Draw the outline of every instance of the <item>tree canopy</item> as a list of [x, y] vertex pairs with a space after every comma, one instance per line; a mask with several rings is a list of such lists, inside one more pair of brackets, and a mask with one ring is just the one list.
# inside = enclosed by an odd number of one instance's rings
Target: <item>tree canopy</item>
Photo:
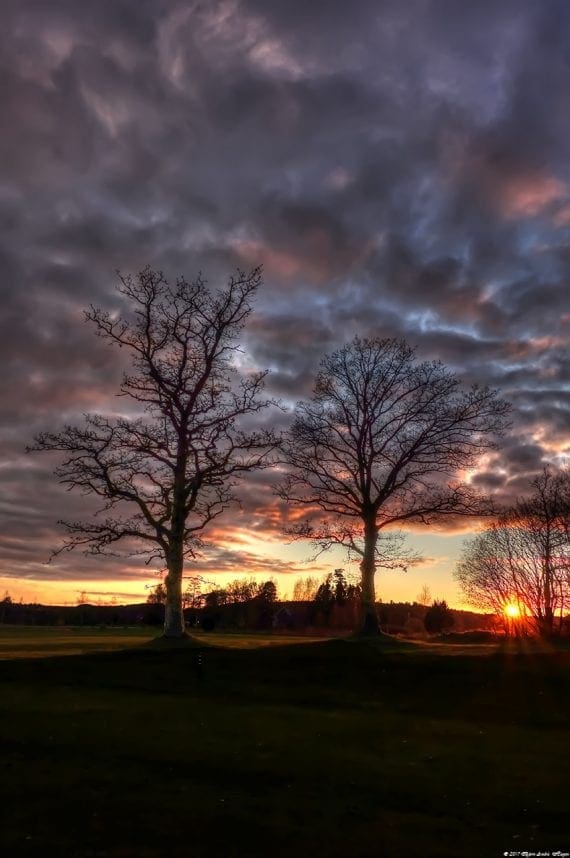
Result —
[[426, 631], [430, 634], [438, 634], [450, 630], [454, 624], [454, 617], [445, 600], [434, 600], [433, 604], [428, 609], [424, 618], [424, 624]]
[[478, 608], [492, 611], [502, 617], [506, 609], [515, 606], [522, 616], [532, 618], [539, 633], [548, 637], [561, 628], [562, 619], [570, 603], [570, 472], [546, 467], [542, 473], [532, 480], [530, 495], [520, 499], [485, 530], [466, 541], [461, 559], [455, 570], [455, 576], [469, 603]]
[[127, 313], [121, 315], [93, 307], [85, 314], [97, 334], [112, 345], [128, 351], [132, 369], [124, 375], [119, 394], [131, 403], [128, 415], [88, 414], [83, 425], [67, 426], [61, 432], [40, 434], [33, 449], [64, 454], [55, 474], [63, 485], [100, 498], [99, 514], [90, 520], [64, 521], [68, 533], [63, 549], [79, 547], [97, 555], [113, 549], [121, 541], [129, 552], [163, 560], [167, 570], [166, 587], [165, 635], [183, 636], [182, 583], [184, 560], [193, 558], [202, 545], [202, 535], [210, 523], [237, 501], [236, 482], [252, 469], [269, 466], [276, 437], [270, 429], [249, 430], [242, 425], [243, 418], [258, 413], [272, 403], [261, 396], [266, 372], [238, 373], [235, 358], [239, 350], [239, 336], [251, 311], [252, 301], [262, 281], [259, 267], [230, 277], [225, 288], [211, 289], [200, 275], [192, 283], [181, 277], [171, 286], [162, 273], [147, 267], [135, 276], [121, 277], [118, 289]]
[[440, 361], [420, 361], [406, 341], [393, 339], [357, 339], [323, 358], [311, 400], [297, 403], [295, 420], [284, 448], [289, 471], [279, 487], [279, 495], [289, 501], [308, 506], [307, 520], [289, 531], [294, 537], [311, 539], [323, 551], [338, 543], [361, 556], [363, 631], [378, 632], [375, 608], [374, 573], [377, 565], [404, 567], [416, 558], [405, 549], [402, 536], [393, 529], [411, 523], [427, 525], [443, 517], [480, 515], [489, 512], [489, 503], [463, 477], [482, 453], [494, 445], [496, 436], [504, 430], [509, 407], [493, 390], [475, 385], [467, 388]]

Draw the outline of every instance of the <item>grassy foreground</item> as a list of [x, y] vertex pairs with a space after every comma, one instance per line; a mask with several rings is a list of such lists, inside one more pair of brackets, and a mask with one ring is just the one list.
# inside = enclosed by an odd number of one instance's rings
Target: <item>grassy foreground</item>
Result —
[[[76, 655], [97, 652], [108, 652], [151, 643], [157, 636], [157, 630], [137, 627], [119, 628], [42, 627], [8, 626], [0, 625], [0, 660], [27, 658], [43, 658], [61, 655]], [[283, 636], [259, 633], [245, 634], [230, 634], [198, 633], [195, 638], [207, 645], [218, 645], [226, 648], [251, 649], [267, 646], [289, 645], [296, 643], [305, 643], [324, 639], [301, 636]]]
[[486, 657], [458, 652], [452, 657], [428, 647], [388, 647], [342, 640], [253, 648], [254, 637], [226, 639], [233, 647], [164, 649], [132, 645], [148, 639], [124, 636], [128, 649], [63, 657], [6, 660], [0, 663], [2, 760], [0, 851], [1, 855], [114, 856], [244, 856], [340, 856], [344, 858], [500, 856], [507, 852], [570, 850], [567, 818], [570, 765], [567, 752], [570, 705], [570, 652], [485, 651]]

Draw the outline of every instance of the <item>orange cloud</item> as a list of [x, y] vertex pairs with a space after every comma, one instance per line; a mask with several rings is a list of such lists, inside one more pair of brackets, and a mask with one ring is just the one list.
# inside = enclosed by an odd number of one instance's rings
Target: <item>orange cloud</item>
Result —
[[546, 336], [530, 338], [527, 340], [514, 340], [505, 342], [504, 347], [504, 355], [513, 359], [520, 359], [532, 356], [541, 355], [553, 349], [564, 347], [567, 345], [567, 339], [561, 336], [545, 335]]
[[322, 284], [332, 278], [344, 275], [350, 270], [363, 264], [374, 248], [374, 242], [367, 242], [363, 244], [348, 243], [340, 247], [332, 234], [322, 227], [309, 230], [299, 238], [299, 247], [294, 250], [277, 248], [256, 240], [240, 240], [232, 242], [232, 249], [242, 264], [249, 266], [262, 264], [267, 275], [282, 280], [290, 280], [301, 277], [316, 284]]
[[296, 276], [301, 272], [302, 264], [298, 256], [290, 252], [273, 249], [257, 241], [240, 241], [233, 244], [233, 249], [241, 260], [249, 265], [262, 263], [267, 274], [283, 279], [290, 279]]
[[570, 225], [570, 204], [568, 200], [568, 188], [565, 182], [553, 175], [547, 174], [539, 170], [527, 169], [510, 164], [479, 156], [471, 157], [462, 153], [447, 164], [448, 173], [453, 180], [459, 173], [475, 182], [479, 192], [491, 202], [505, 218], [511, 219], [533, 217], [543, 213], [548, 207], [557, 205], [558, 210], [554, 216], [554, 224], [559, 225]]
[[570, 226], [570, 205], [564, 205], [556, 212], [553, 218], [553, 224], [558, 227], [563, 227]]
[[516, 176], [503, 180], [498, 191], [498, 200], [502, 213], [509, 218], [532, 217], [538, 215], [551, 204], [566, 197], [567, 190], [565, 184], [556, 177], [537, 175]]

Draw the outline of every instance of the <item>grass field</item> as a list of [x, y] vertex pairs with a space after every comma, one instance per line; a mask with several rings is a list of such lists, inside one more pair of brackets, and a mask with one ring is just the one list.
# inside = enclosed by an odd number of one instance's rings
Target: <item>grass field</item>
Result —
[[[421, 646], [388, 646], [344, 640], [294, 643], [266, 636], [207, 637], [218, 645], [168, 649], [146, 646], [149, 634], [15, 630], [4, 628], [0, 637], [3, 654], [15, 656], [0, 663], [2, 764], [0, 855], [109, 856], [253, 856], [343, 856], [347, 858], [501, 856], [506, 852], [570, 851], [568, 816], [570, 682], [570, 653], [483, 647], [469, 649]], [[72, 652], [84, 649], [83, 655], [17, 659], [18, 654], [64, 652], [66, 639]], [[97, 641], [115, 652], [94, 652]]]
[[[156, 639], [158, 630], [138, 627], [122, 628], [37, 627], [5, 626], [0, 625], [0, 660], [27, 658], [43, 658], [61, 655], [75, 655], [88, 653], [113, 651], [149, 643]], [[198, 633], [195, 638], [207, 645], [219, 645], [225, 648], [252, 649], [263, 647], [322, 641], [323, 637], [315, 638], [304, 636], [285, 636], [266, 634], [230, 634]]]

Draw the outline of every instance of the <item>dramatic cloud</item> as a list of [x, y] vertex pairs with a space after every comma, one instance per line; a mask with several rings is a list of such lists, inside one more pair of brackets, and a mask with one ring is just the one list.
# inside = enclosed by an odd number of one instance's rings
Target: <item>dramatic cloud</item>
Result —
[[[89, 302], [117, 308], [114, 270], [137, 271], [149, 262], [171, 276], [193, 276], [200, 268], [214, 285], [236, 267], [264, 263], [265, 285], [246, 336], [248, 360], [271, 369], [270, 392], [289, 404], [309, 392], [320, 355], [357, 334], [407, 337], [422, 357], [440, 357], [467, 381], [493, 384], [515, 405], [512, 435], [471, 480], [505, 500], [520, 492], [545, 461], [562, 461], [570, 454], [570, 391], [568, 371], [570, 224], [569, 7], [563, 0], [514, 0], [459, 3], [454, 0], [369, 0], [350, 5], [330, 0], [298, 4], [277, 0], [195, 0], [104, 0], [92, 5], [63, 0], [5, 0], [0, 38], [2, 134], [0, 141], [0, 286], [1, 418], [0, 574], [6, 579], [120, 582], [149, 576], [135, 561], [66, 556], [48, 567], [42, 565], [59, 539], [56, 522], [84, 503], [55, 486], [48, 462], [23, 455], [35, 432], [75, 420], [84, 411], [110, 409], [122, 368], [114, 354], [92, 335], [81, 314]], [[271, 495], [271, 477], [264, 473], [243, 489], [244, 507], [217, 532], [218, 547], [199, 566], [212, 573], [297, 572], [301, 556], [283, 544], [279, 527], [289, 514]]]

